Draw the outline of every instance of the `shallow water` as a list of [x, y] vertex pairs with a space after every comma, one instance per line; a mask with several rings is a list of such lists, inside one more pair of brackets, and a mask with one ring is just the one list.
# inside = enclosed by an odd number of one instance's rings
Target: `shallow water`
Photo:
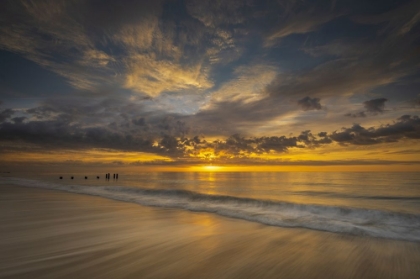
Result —
[[[155, 173], [148, 173], [126, 174], [120, 172], [118, 180], [111, 179], [105, 180], [105, 174], [94, 173], [42, 174], [26, 176], [33, 179], [63, 184], [95, 186], [123, 186], [147, 189], [169, 189], [186, 190], [206, 194], [225, 195], [237, 197], [245, 197], [259, 199], [266, 199], [303, 204], [315, 204], [357, 207], [420, 214], [420, 173], [411, 172], [407, 173], [382, 173], [376, 172], [372, 173], [364, 172], [360, 173], [346, 172], [270, 172], [266, 173], [256, 172], [245, 173], [237, 172], [230, 173], [218, 172], [199, 172]], [[74, 180], [70, 180], [70, 176], [75, 176]], [[59, 176], [63, 176], [63, 180], [59, 180]], [[88, 175], [87, 181], [83, 178]], [[100, 179], [95, 178], [100, 175]]]
[[326, 231], [413, 241], [420, 241], [420, 174], [416, 173], [226, 173], [209, 172], [205, 173], [159, 173], [119, 174], [119, 179], [105, 180], [103, 174], [98, 180], [94, 174], [70, 174], [76, 177], [72, 181], [69, 174], [64, 175], [61, 181], [56, 174], [47, 174], [20, 178], [6, 177], [0, 178], [0, 183], [50, 189], [56, 189], [71, 192], [98, 196], [152, 206], [174, 208], [213, 213], [224, 216], [237, 218], [267, 225], [286, 227], [299, 227]]
[[95, 197], [48, 190], [4, 185], [0, 189], [0, 278], [417, 278], [420, 273], [420, 243], [315, 231], [306, 229], [284, 228], [262, 225], [258, 223], [220, 217], [216, 214], [200, 213], [156, 207], [147, 207]]

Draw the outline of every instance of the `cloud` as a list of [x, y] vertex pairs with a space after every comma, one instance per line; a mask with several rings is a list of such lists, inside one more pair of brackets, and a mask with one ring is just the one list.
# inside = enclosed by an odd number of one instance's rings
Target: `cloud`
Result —
[[126, 77], [126, 81], [124, 85], [126, 88], [133, 89], [151, 96], [156, 96], [165, 91], [176, 91], [193, 88], [200, 90], [201, 89], [207, 89], [213, 86], [212, 82], [208, 80], [206, 69], [199, 64], [186, 67], [181, 66], [168, 61], [158, 61], [146, 55], [138, 55], [130, 57], [129, 66], [129, 72]]
[[344, 115], [347, 117], [358, 118], [362, 117], [363, 118], [367, 116], [367, 114], [371, 115], [375, 115], [383, 113], [385, 109], [385, 103], [389, 100], [385, 98], [378, 98], [376, 99], [368, 100], [363, 103], [365, 110], [360, 112], [354, 113], [348, 113]]
[[307, 96], [308, 97], [306, 97], [302, 99], [297, 102], [301, 109], [305, 111], [312, 110], [318, 110], [322, 109], [322, 107], [320, 103], [320, 99], [318, 98], [311, 98]]
[[15, 112], [14, 110], [10, 109], [6, 109], [0, 112], [0, 123], [5, 121], [11, 117]]
[[191, 16], [197, 19], [206, 26], [215, 28], [221, 25], [234, 24], [238, 24], [243, 23], [246, 19], [241, 8], [251, 5], [250, 1], [242, 1], [238, 0], [226, 1], [200, 0], [186, 0], [186, 7]]
[[377, 128], [365, 128], [356, 123], [350, 128], [345, 128], [340, 132], [335, 132], [329, 135], [331, 139], [339, 143], [345, 144], [364, 145], [369, 145], [390, 142], [396, 142], [404, 138], [413, 139], [420, 139], [420, 118], [417, 116], [403, 115], [394, 123], [381, 126]]
[[318, 144], [324, 144], [324, 142], [318, 142], [313, 135], [308, 130], [296, 137], [292, 136], [274, 136], [252, 137], [245, 137], [238, 134], [233, 135], [224, 139], [215, 140], [211, 142], [195, 137], [194, 140], [189, 140], [185, 141], [187, 146], [192, 146], [194, 149], [186, 148], [186, 155], [195, 158], [209, 159], [210, 160], [217, 158], [217, 160], [226, 160], [247, 159], [253, 154], [258, 154], [281, 153], [287, 152], [291, 148], [304, 148], [308, 145]]
[[240, 66], [233, 71], [234, 77], [220, 86], [216, 91], [211, 92], [211, 98], [205, 106], [207, 108], [211, 107], [214, 103], [226, 101], [246, 102], [254, 102], [266, 97], [265, 91], [265, 87], [272, 82], [273, 79], [277, 77], [278, 71], [275, 67], [269, 65], [257, 64], [250, 64], [252, 65]]
[[[419, 5], [415, 0], [392, 11], [378, 22], [373, 23], [372, 16], [367, 16], [369, 24], [375, 24], [382, 22], [388, 22], [388, 24], [380, 25], [371, 28], [376, 31], [383, 28], [378, 34], [372, 34], [372, 38], [364, 37], [350, 38], [343, 36], [337, 36], [325, 43], [320, 43], [308, 39], [302, 49], [306, 53], [319, 58], [324, 58], [328, 61], [305, 72], [299, 76], [292, 76], [286, 83], [282, 80], [273, 83], [271, 90], [274, 94], [287, 94], [292, 91], [301, 96], [331, 97], [335, 95], [348, 96], [367, 93], [372, 88], [396, 83], [404, 77], [415, 75], [418, 64], [418, 50], [416, 50], [416, 42], [419, 36], [414, 32], [409, 32], [404, 35], [404, 39], [394, 33], [403, 23], [411, 20], [413, 14], [417, 13]], [[402, 94], [396, 94], [395, 98], [402, 99]]]
[[[331, 3], [314, 5], [308, 2], [285, 1], [260, 6], [253, 1], [186, 1], [185, 7], [188, 14], [174, 13], [165, 17], [166, 1], [104, 1], [100, 6], [94, 1], [44, 1], [18, 1], [14, 4], [4, 4], [2, 17], [6, 23], [0, 29], [0, 48], [17, 53], [64, 77], [75, 88], [90, 91], [105, 87], [121, 87], [154, 97], [166, 92], [197, 91], [198, 95], [213, 87], [218, 88], [218, 81], [211, 78], [217, 65], [229, 63], [240, 58], [247, 51], [249, 40], [246, 36], [253, 32], [267, 34], [270, 41], [292, 34], [310, 32], [341, 13], [330, 11]], [[355, 60], [331, 61], [304, 72], [290, 73], [288, 78], [281, 74], [275, 79], [271, 77], [262, 77], [273, 81], [267, 90], [271, 94], [307, 96], [330, 96], [336, 94], [354, 94], [376, 86], [391, 83], [408, 73], [402, 70], [388, 71], [385, 65], [392, 65], [401, 58], [401, 54], [409, 53], [407, 45], [399, 46], [399, 52], [388, 43], [377, 55], [370, 55], [379, 48], [372, 46], [357, 58], [367, 63], [354, 63]], [[365, 43], [356, 49], [366, 49]], [[375, 57], [384, 62], [371, 61]], [[348, 57], [348, 52], [340, 55]], [[280, 20], [277, 11], [281, 11]], [[305, 46], [309, 53], [311, 48]]]
[[416, 99], [410, 101], [411, 104], [415, 107], [420, 107], [420, 98], [416, 98]]
[[362, 118], [366, 117], [366, 113], [363, 111], [355, 113], [348, 113], [343, 116], [349, 117], [356, 118], [362, 117], [360, 118]]
[[86, 32], [86, 27], [75, 12], [84, 10], [83, 1], [58, 1], [42, 0], [40, 1], [18, 1], [3, 3], [3, 9], [2, 17], [6, 23], [0, 27], [0, 49], [17, 53], [47, 69], [52, 71], [65, 78], [74, 88], [85, 90], [93, 90], [100, 85], [113, 83], [108, 77], [113, 75], [114, 71], [107, 65], [114, 59], [103, 51], [95, 48], [95, 44]]
[[381, 14], [373, 15], [353, 16], [352, 19], [356, 22], [362, 24], [378, 25], [384, 22], [388, 22], [389, 24], [381, 30], [381, 33], [390, 33], [394, 36], [403, 36], [408, 34], [420, 21], [420, 11], [419, 13], [420, 6], [419, 2], [414, 0], [415, 1], [408, 1], [395, 9], [389, 11]]
[[383, 113], [385, 108], [385, 102], [387, 102], [389, 100], [385, 98], [377, 98], [379, 99], [374, 99], [367, 101], [366, 101], [363, 103], [366, 110], [368, 112], [376, 114], [377, 113]]
[[[4, 143], [3, 148], [12, 142], [27, 146], [35, 145], [38, 150], [61, 150], [65, 149], [82, 150], [96, 148], [101, 148], [125, 151], [144, 152], [160, 155], [185, 162], [190, 159], [205, 160], [222, 160], [226, 162], [250, 158], [255, 155], [285, 153], [294, 148], [316, 148], [323, 145], [330, 145], [336, 143], [343, 145], [369, 145], [392, 142], [396, 142], [406, 139], [420, 139], [420, 120], [418, 116], [405, 115], [399, 118], [395, 122], [377, 127], [366, 128], [358, 124], [332, 133], [322, 132], [315, 134], [308, 130], [303, 131], [297, 135], [285, 135], [247, 136], [236, 134], [227, 137], [221, 136], [208, 140], [204, 137], [209, 134], [196, 134], [197, 130], [192, 125], [191, 119], [199, 118], [198, 123], [202, 124], [217, 116], [213, 112], [206, 117], [203, 110], [193, 117], [156, 111], [152, 112], [147, 110], [144, 103], [152, 100], [114, 99], [105, 98], [100, 100], [96, 99], [81, 103], [79, 98], [65, 100], [47, 100], [40, 106], [24, 111], [25, 116], [16, 117], [9, 121], [3, 121], [0, 125], [0, 142]], [[236, 110], [242, 110], [247, 107], [252, 112], [251, 117], [242, 119], [243, 122], [234, 121], [227, 126], [248, 121], [254, 121], [258, 114], [258, 109], [252, 109], [256, 102], [241, 104]], [[13, 114], [13, 110], [4, 110], [1, 114], [8, 120]], [[267, 114], [264, 110], [261, 117], [266, 119]], [[224, 126], [216, 125], [214, 130]], [[219, 106], [217, 111], [223, 111]], [[309, 104], [313, 105], [313, 98]], [[259, 108], [263, 107], [259, 102]]]
[[[163, 6], [161, 1], [142, 1], [136, 2], [124, 0], [119, 2], [107, 1], [98, 6], [90, 2], [80, 1], [56, 1], [45, 0], [36, 2], [20, 1], [3, 4], [2, 17], [6, 23], [0, 27], [0, 49], [18, 53], [65, 78], [75, 89], [94, 91], [104, 87], [124, 87], [151, 96], [156, 96], [165, 91], [177, 91], [187, 89], [207, 89], [213, 86], [213, 82], [208, 78], [207, 59], [206, 54], [208, 47], [202, 42], [208, 39], [202, 36], [196, 48], [196, 55], [191, 55], [187, 52], [194, 44], [190, 38], [186, 37], [184, 29], [177, 29], [173, 20], [161, 17]], [[204, 33], [204, 30], [194, 30], [188, 34]], [[181, 19], [190, 27], [191, 22]]]
[[363, 104], [367, 112], [376, 113], [383, 113], [385, 109], [385, 102], [387, 102], [389, 100], [385, 98], [380, 98], [378, 99], [374, 99], [364, 102]]
[[[313, 134], [308, 130], [321, 131], [320, 124], [330, 129], [349, 125], [342, 111], [334, 112], [333, 105], [373, 91], [387, 90], [386, 86], [394, 85], [413, 76], [418, 68], [417, 35], [414, 31], [418, 20], [414, 6], [406, 14], [397, 12], [395, 21], [391, 14], [376, 20], [369, 18], [356, 24], [347, 20], [345, 14], [369, 13], [358, 7], [348, 6], [344, 14], [341, 3], [298, 1], [130, 1], [80, 1], [17, 1], [2, 2], [0, 12], [3, 23], [0, 27], [0, 48], [20, 55], [63, 77], [75, 90], [70, 93], [56, 94], [53, 99], [20, 102], [14, 116], [8, 111], [2, 111], [1, 138], [6, 141], [18, 141], [51, 148], [90, 148], [94, 147], [153, 152], [184, 159], [191, 155], [202, 156], [202, 151], [215, 152], [226, 159], [273, 152], [286, 152], [294, 148], [313, 148], [325, 144], [373, 144], [414, 137], [416, 132], [413, 118], [404, 125], [412, 127], [412, 133], [401, 132], [388, 136], [377, 136], [377, 128], [365, 128], [361, 125], [334, 132]], [[386, 99], [380, 98], [364, 102], [365, 111], [346, 113], [347, 117], [360, 118], [385, 112]], [[333, 109], [308, 115], [299, 111], [321, 110], [325, 106]], [[359, 28], [358, 24], [372, 24], [361, 34], [353, 31]], [[396, 124], [403, 126], [401, 118], [387, 127], [398, 130]], [[395, 92], [392, 101], [409, 97]], [[293, 34], [309, 34], [302, 36], [286, 37]], [[284, 42], [281, 51], [276, 43]], [[327, 23], [336, 18], [333, 26]], [[347, 36], [349, 28], [354, 36]], [[341, 114], [336, 119], [334, 113]]]
[[400, 65], [400, 69], [396, 68], [392, 71], [388, 71], [383, 68], [383, 64], [387, 62], [392, 63], [390, 58], [381, 57], [381, 59], [375, 58], [366, 58], [366, 60], [361, 60], [367, 54], [365, 53], [356, 59], [349, 61], [345, 59], [340, 59], [329, 61], [309, 70], [297, 73], [293, 73], [280, 75], [267, 87], [267, 91], [274, 96], [297, 96], [303, 98], [307, 96], [324, 97], [322, 98], [337, 96], [348, 96], [366, 93], [367, 90], [382, 85], [393, 83], [406, 74], [409, 71]]
[[266, 39], [265, 46], [269, 47], [276, 43], [280, 39], [288, 36], [294, 34], [303, 34], [311, 32], [316, 30], [320, 26], [334, 19], [337, 15], [329, 13], [317, 13], [313, 14], [307, 13], [300, 13], [289, 16], [289, 19], [285, 20], [281, 27], [272, 32]]
[[146, 124], [145, 118], [143, 117], [139, 117], [141, 118], [133, 119], [132, 118], [132, 122], [134, 125], [141, 126], [145, 126]]
[[12, 121], [17, 124], [19, 124], [23, 123], [26, 119], [26, 117], [16, 117], [12, 118]]

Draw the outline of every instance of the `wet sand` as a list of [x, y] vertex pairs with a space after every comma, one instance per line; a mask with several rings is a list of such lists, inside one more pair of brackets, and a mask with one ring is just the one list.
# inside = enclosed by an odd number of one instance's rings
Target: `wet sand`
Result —
[[240, 220], [225, 218], [212, 214], [146, 207], [94, 197], [47, 190], [1, 185], [0, 190], [0, 278], [7, 278], [418, 278], [420, 271], [420, 243], [397, 241], [367, 237], [360, 237], [300, 229], [277, 228]]

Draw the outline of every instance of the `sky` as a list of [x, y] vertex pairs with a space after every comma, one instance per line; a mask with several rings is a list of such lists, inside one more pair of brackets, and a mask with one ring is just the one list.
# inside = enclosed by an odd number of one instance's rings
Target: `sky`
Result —
[[258, 0], [163, 0], [145, 1], [123, 0], [3, 0], [0, 6], [0, 172], [12, 169], [36, 170], [67, 166], [80, 167], [115, 167], [135, 170], [229, 170], [257, 171], [330, 170], [420, 171], [420, 1]]

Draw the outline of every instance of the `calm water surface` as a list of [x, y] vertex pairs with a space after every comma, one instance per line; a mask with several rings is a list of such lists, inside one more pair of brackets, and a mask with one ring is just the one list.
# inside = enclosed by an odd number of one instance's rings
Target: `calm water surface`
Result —
[[[400, 212], [416, 214], [420, 214], [420, 173], [371, 173], [365, 172], [359, 173], [345, 172], [341, 173], [327, 172], [299, 172], [243, 173], [239, 172], [229, 173], [219, 172], [181, 173], [148, 173], [128, 174], [120, 173], [118, 180], [111, 179], [105, 180], [105, 174], [81, 173], [63, 175], [63, 180], [59, 180], [59, 174], [29, 175], [25, 177], [34, 179], [69, 185], [104, 186], [114, 186], [133, 187], [145, 189], [162, 189], [185, 190], [206, 194], [219, 195], [291, 202], [301, 204], [313, 204], [356, 207]], [[71, 175], [75, 176], [74, 180], [69, 179]], [[83, 176], [89, 176], [86, 181]], [[100, 175], [100, 179], [95, 178]]]

